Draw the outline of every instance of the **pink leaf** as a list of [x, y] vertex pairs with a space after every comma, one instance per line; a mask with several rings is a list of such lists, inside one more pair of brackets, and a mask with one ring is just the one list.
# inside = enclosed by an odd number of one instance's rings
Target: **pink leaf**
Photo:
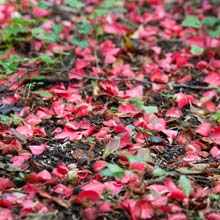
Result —
[[85, 219], [89, 220], [93, 220], [97, 219], [97, 209], [93, 207], [87, 207], [89, 208], [85, 208], [82, 212], [83, 216], [84, 214]]
[[179, 93], [175, 95], [176, 101], [178, 104], [178, 109], [180, 109], [180, 110], [187, 105], [190, 104], [194, 103], [194, 99], [192, 95], [188, 95], [183, 93]]
[[7, 178], [0, 177], [0, 191], [2, 191], [6, 189], [6, 188], [10, 188], [14, 186], [14, 184]]
[[168, 220], [187, 220], [188, 219], [184, 213], [174, 213], [176, 214], [171, 214], [168, 216]]
[[178, 117], [182, 116], [182, 111], [174, 107], [173, 107], [169, 109], [168, 110], [166, 113], [166, 117]]
[[204, 80], [204, 82], [208, 83], [209, 85], [213, 85], [220, 86], [220, 73], [214, 72], [210, 73]]
[[211, 148], [210, 152], [213, 158], [218, 158], [220, 155], [220, 149], [216, 146], [215, 146]]
[[220, 125], [219, 127], [215, 128], [213, 133], [211, 137], [211, 138], [213, 141], [215, 143], [220, 145]]
[[153, 82], [162, 83], [167, 83], [168, 81], [168, 76], [163, 73], [160, 69], [157, 69], [153, 71], [150, 76], [150, 80]]
[[85, 191], [93, 191], [97, 193], [101, 196], [102, 193], [105, 188], [104, 184], [98, 181], [95, 180], [90, 182], [89, 183], [82, 186], [81, 189]]
[[43, 144], [39, 145], [30, 145], [29, 148], [31, 151], [33, 155], [38, 155], [42, 154], [45, 150], [47, 146], [46, 144]]
[[152, 205], [148, 201], [144, 200], [139, 200], [135, 205], [133, 209], [131, 210], [138, 220], [139, 219], [147, 219], [152, 218], [154, 210], [153, 209]]
[[107, 162], [102, 160], [98, 160], [100, 161], [96, 161], [93, 166], [93, 170], [96, 172], [98, 172], [104, 168], [107, 167]]
[[86, 190], [81, 192], [80, 192], [77, 197], [80, 203], [87, 200], [88, 202], [88, 200], [94, 202], [98, 201], [100, 199], [100, 195], [95, 191], [91, 190]]
[[139, 86], [133, 88], [129, 90], [126, 90], [125, 94], [127, 95], [125, 96], [132, 97], [139, 97], [143, 96], [143, 86], [139, 85]]
[[203, 136], [208, 137], [211, 132], [212, 128], [211, 124], [207, 123], [204, 123], [202, 124], [197, 128], [195, 132], [202, 135]]

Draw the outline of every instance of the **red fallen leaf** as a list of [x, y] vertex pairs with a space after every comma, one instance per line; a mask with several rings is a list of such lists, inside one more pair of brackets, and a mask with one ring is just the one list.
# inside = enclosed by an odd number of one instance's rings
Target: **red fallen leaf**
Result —
[[37, 181], [44, 182], [52, 179], [51, 175], [50, 174], [47, 170], [44, 170], [40, 172], [36, 174], [37, 173], [33, 173], [29, 175], [25, 175], [25, 177], [26, 179], [31, 181], [34, 182], [39, 182]]
[[38, 18], [47, 16], [49, 14], [49, 10], [36, 7], [35, 6], [32, 10], [32, 12], [34, 16], [34, 17]]
[[121, 48], [115, 48], [115, 45], [111, 42], [113, 41], [107, 40], [106, 41], [102, 43], [99, 47], [100, 50], [103, 56], [104, 58], [105, 56], [105, 64], [111, 64], [115, 62], [116, 61], [116, 57], [115, 56], [119, 53], [120, 49]]
[[210, 213], [205, 216], [206, 218], [204, 219], [209, 220], [220, 220], [220, 213], [216, 213], [212, 212], [213, 213]]
[[213, 142], [220, 145], [220, 126], [219, 126], [215, 128], [213, 134], [212, 132], [211, 138]]
[[168, 76], [163, 73], [160, 69], [157, 69], [153, 70], [153, 71], [150, 76], [150, 80], [153, 82], [162, 83], [167, 83], [168, 81]]
[[178, 57], [176, 60], [176, 63], [177, 67], [182, 67], [186, 65], [188, 61], [189, 60], [185, 57], [180, 57], [182, 56]]
[[161, 131], [163, 132], [163, 133], [167, 135], [167, 137], [168, 137], [172, 140], [174, 140], [176, 137], [178, 133], [178, 131], [171, 130], [167, 129], [165, 129]]
[[0, 177], [0, 191], [2, 191], [6, 189], [7, 188], [15, 187], [14, 186], [14, 184], [7, 178]]
[[[0, 199], [0, 205], [1, 207], [12, 208], [13, 207], [13, 204], [10, 202], [2, 199]], [[1, 215], [0, 216], [1, 217]], [[1, 213], [0, 213], [1, 214]]]
[[33, 184], [30, 183], [26, 184], [26, 186], [24, 188], [23, 192], [30, 194], [28, 196], [28, 198], [32, 199], [30, 198], [32, 198], [36, 195], [37, 191], [37, 187]]
[[123, 104], [119, 106], [119, 112], [123, 113], [124, 114], [137, 114], [139, 111], [136, 110], [134, 106], [130, 103], [126, 103], [126, 104], [123, 105]]
[[38, 155], [42, 154], [45, 150], [47, 146], [46, 144], [43, 144], [39, 145], [30, 145], [29, 148], [31, 151], [33, 155]]
[[168, 220], [187, 220], [188, 219], [186, 215], [183, 213], [177, 213], [173, 214], [169, 214], [168, 216]]
[[66, 197], [71, 196], [73, 192], [73, 189], [70, 187], [68, 187], [60, 183], [61, 184], [56, 185], [53, 190], [53, 192], [55, 192]]
[[58, 167], [53, 169], [52, 174], [57, 177], [61, 178], [66, 174], [69, 172], [69, 168], [64, 164], [60, 162], [58, 163]]
[[209, 134], [211, 133], [212, 128], [211, 124], [207, 123], [204, 123], [202, 124], [197, 128], [195, 132], [201, 134], [201, 135], [206, 137], [210, 135]]
[[87, 190], [80, 192], [77, 197], [77, 199], [79, 202], [80, 203], [87, 201], [96, 202], [100, 199], [100, 195], [95, 191], [91, 190]]
[[166, 205], [167, 205], [168, 200], [169, 199], [165, 196], [157, 198], [155, 200], [151, 202], [152, 206], [157, 208], [162, 207]]
[[105, 188], [104, 184], [98, 181], [94, 180], [89, 183], [82, 186], [81, 189], [84, 191], [89, 191], [96, 192], [100, 197], [103, 192]]
[[133, 163], [129, 165], [129, 169], [137, 171], [141, 174], [142, 173], [144, 173], [145, 167], [145, 163], [143, 162], [136, 162], [134, 163]]
[[208, 101], [202, 104], [202, 108], [208, 113], [212, 113], [216, 112], [216, 106], [212, 101]]
[[123, 186], [121, 182], [113, 181], [109, 181], [104, 183], [105, 189], [110, 191], [116, 194], [120, 192], [123, 188]]
[[182, 111], [174, 107], [173, 107], [169, 109], [168, 110], [166, 113], [166, 117], [177, 117], [177, 118], [182, 116]]
[[40, 196], [43, 198], [50, 200], [52, 200], [53, 199], [51, 195], [47, 192], [43, 190], [38, 190], [37, 192], [39, 195]]
[[96, 130], [98, 129], [96, 128], [100, 128], [96, 125], [93, 126], [88, 129], [89, 130], [83, 131], [81, 132], [86, 139], [88, 137], [91, 136], [94, 132]]
[[102, 160], [98, 160], [100, 161], [96, 161], [93, 165], [93, 170], [96, 172], [98, 172], [104, 168], [107, 167], [107, 162]]
[[179, 189], [176, 189], [174, 190], [168, 194], [168, 197], [174, 199], [182, 201], [183, 199], [187, 198], [184, 192], [183, 191]]
[[10, 159], [10, 162], [14, 163], [12, 164], [18, 167], [21, 167], [24, 163], [25, 162], [30, 158], [32, 157], [31, 153], [30, 153], [26, 151], [23, 152], [18, 155], [20, 156], [15, 156]]
[[125, 91], [125, 95], [127, 99], [128, 96], [128, 98], [133, 97], [139, 97], [143, 96], [143, 86], [139, 85], [140, 86], [137, 86], [131, 89]]
[[23, 126], [18, 126], [16, 129], [16, 131], [20, 133], [26, 137], [28, 138], [32, 138], [33, 136], [33, 130], [31, 126], [31, 125], [28, 124]]
[[215, 184], [214, 189], [213, 187], [212, 192], [216, 194], [219, 193], [220, 193], [220, 181], [216, 181]]
[[153, 215], [154, 211], [152, 206], [150, 202], [145, 200], [141, 200], [137, 201], [135, 205], [132, 209], [131, 211], [134, 216], [138, 219], [149, 219], [153, 217]]
[[161, 84], [153, 83], [152, 86], [153, 91], [157, 92], [166, 88], [168, 86], [165, 84]]
[[26, 119], [26, 122], [32, 126], [34, 126], [38, 124], [42, 121], [37, 115], [30, 114], [26, 117], [25, 121]]
[[102, 87], [108, 94], [117, 96], [121, 96], [122, 94], [121, 90], [120, 92], [115, 82], [103, 81], [105, 82], [102, 82], [100, 83]]
[[210, 152], [213, 158], [218, 158], [220, 155], [220, 149], [216, 146], [215, 146], [211, 148]]
[[22, 216], [23, 217], [29, 214], [30, 213], [34, 212], [37, 213], [37, 212], [40, 213], [46, 213], [48, 212], [48, 208], [42, 203], [38, 201], [34, 202], [31, 200], [25, 200], [22, 204], [22, 209], [20, 211], [19, 216], [22, 220]]
[[15, 218], [11, 210], [5, 208], [1, 208], [0, 206], [0, 214], [1, 220], [15, 220]]
[[106, 201], [102, 202], [99, 206], [99, 210], [97, 211], [102, 212], [108, 212], [112, 211], [112, 205], [110, 201]]
[[81, 132], [75, 131], [74, 131], [71, 129], [65, 126], [62, 132], [58, 134], [56, 134], [54, 138], [57, 139], [71, 139], [69, 140], [74, 141], [79, 139], [83, 136], [79, 133]]
[[58, 117], [62, 118], [64, 116], [65, 112], [65, 106], [61, 101], [57, 101], [52, 103], [52, 107], [51, 107], [54, 113], [54, 116], [55, 114], [57, 118]]
[[155, 184], [153, 184], [149, 186], [146, 188], [155, 192], [160, 195], [163, 195], [168, 193], [169, 191], [167, 187], [163, 185]]
[[209, 73], [207, 77], [204, 78], [206, 79], [202, 80], [210, 85], [213, 85], [220, 86], [220, 74], [216, 72], [211, 72], [213, 73]]
[[85, 219], [89, 220], [93, 220], [97, 219], [97, 209], [92, 207], [88, 207], [90, 208], [86, 208], [82, 211], [82, 215], [86, 218]]
[[188, 95], [183, 93], [177, 93], [179, 94], [175, 94], [174, 96], [176, 100], [176, 101], [178, 104], [178, 109], [180, 109], [180, 110], [184, 108], [185, 106], [189, 104], [193, 104], [195, 102], [193, 97], [192, 95]]

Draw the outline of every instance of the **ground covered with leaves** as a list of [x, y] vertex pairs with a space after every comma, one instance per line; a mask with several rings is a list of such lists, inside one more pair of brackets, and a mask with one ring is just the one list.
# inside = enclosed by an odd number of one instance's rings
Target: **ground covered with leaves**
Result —
[[220, 220], [220, 71], [220, 7], [217, 0], [194, 0], [190, 1], [160, 0], [86, 0], [22, 1], [6, 1], [0, 5], [1, 42], [0, 47], [0, 209], [0, 220], [32, 219], [41, 220], [90, 220], [139, 219], [184, 220]]

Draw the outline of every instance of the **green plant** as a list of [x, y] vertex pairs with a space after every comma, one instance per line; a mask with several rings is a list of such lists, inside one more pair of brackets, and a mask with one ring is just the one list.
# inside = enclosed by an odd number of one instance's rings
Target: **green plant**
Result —
[[220, 110], [217, 110], [211, 117], [211, 118], [219, 123], [220, 123]]

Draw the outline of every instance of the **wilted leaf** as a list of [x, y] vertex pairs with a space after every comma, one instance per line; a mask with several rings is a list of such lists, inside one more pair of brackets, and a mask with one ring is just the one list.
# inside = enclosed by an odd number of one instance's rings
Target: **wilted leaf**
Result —
[[121, 138], [117, 136], [115, 136], [105, 147], [103, 155], [103, 158], [107, 158], [106, 157], [114, 152], [119, 148], [120, 144]]

